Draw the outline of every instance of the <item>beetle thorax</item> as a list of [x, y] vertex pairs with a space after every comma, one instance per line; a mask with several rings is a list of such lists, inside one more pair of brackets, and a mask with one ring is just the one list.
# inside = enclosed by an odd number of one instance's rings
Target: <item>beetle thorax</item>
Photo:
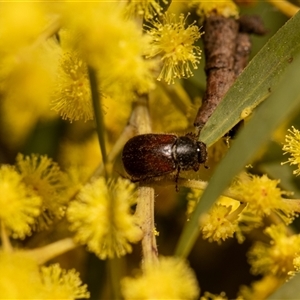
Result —
[[198, 151], [199, 151], [197, 143], [192, 139], [186, 136], [182, 136], [184, 137], [179, 137], [176, 142], [173, 146], [172, 149], [172, 154], [173, 158], [177, 165], [181, 170], [189, 170], [191, 169], [198, 170], [200, 163], [199, 165], [198, 158]]

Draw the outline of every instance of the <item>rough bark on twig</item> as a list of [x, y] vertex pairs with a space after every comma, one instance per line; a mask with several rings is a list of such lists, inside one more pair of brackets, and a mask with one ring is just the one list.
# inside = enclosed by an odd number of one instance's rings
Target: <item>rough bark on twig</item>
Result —
[[205, 71], [207, 76], [207, 87], [203, 98], [202, 105], [199, 109], [194, 122], [197, 136], [235, 80], [240, 74], [248, 63], [249, 56], [251, 49], [250, 33], [254, 33], [260, 35], [266, 32], [263, 26], [261, 19], [256, 16], [244, 16], [237, 20], [232, 18], [228, 18], [218, 15], [210, 15], [205, 21], [203, 26], [205, 33], [203, 38], [206, 61]]

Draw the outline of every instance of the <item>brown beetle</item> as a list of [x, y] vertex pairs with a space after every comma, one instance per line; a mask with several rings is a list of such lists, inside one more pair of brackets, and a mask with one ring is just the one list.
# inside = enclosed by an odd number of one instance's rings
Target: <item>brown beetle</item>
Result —
[[144, 134], [142, 135], [138, 135], [132, 138], [125, 144], [122, 155], [123, 164], [126, 171], [131, 177], [132, 181], [140, 181], [165, 175], [177, 171], [176, 182], [180, 171], [191, 170], [198, 171], [200, 164], [205, 163], [207, 156], [207, 150], [206, 145], [202, 142], [198, 141], [190, 134], [183, 136], [179, 136], [172, 134]]

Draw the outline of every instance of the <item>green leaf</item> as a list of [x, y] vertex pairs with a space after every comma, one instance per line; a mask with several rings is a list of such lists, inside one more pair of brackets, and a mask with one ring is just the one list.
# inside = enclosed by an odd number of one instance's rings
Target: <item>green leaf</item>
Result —
[[300, 11], [295, 16], [288, 21], [278, 31], [265, 45], [261, 50], [251, 61], [227, 93], [215, 111], [201, 131], [200, 140], [210, 146], [227, 132], [242, 119], [249, 115], [255, 107], [269, 96], [273, 91], [275, 86], [282, 77], [283, 72], [287, 66], [291, 64], [297, 53], [300, 53]]
[[278, 299], [282, 300], [299, 299], [300, 291], [300, 274], [298, 274], [280, 287], [277, 291], [267, 298], [269, 300], [278, 300]]
[[[299, 81], [300, 57], [296, 57], [289, 66], [277, 88], [267, 100], [258, 107], [256, 112], [252, 118], [240, 132], [232, 146], [224, 158], [217, 167], [194, 212], [190, 220], [186, 225], [181, 236], [175, 253], [180, 256], [187, 256], [198, 236], [199, 232], [199, 219], [213, 204], [217, 198], [226, 188], [230, 183], [232, 179], [251, 159], [262, 144], [268, 141], [271, 134], [282, 121], [289, 116], [300, 107], [300, 85]], [[300, 41], [300, 31], [298, 28], [299, 36]], [[253, 93], [251, 97], [256, 97]], [[286, 42], [283, 39], [282, 43]], [[256, 75], [261, 77], [261, 74]], [[248, 83], [244, 82], [245, 86]]]

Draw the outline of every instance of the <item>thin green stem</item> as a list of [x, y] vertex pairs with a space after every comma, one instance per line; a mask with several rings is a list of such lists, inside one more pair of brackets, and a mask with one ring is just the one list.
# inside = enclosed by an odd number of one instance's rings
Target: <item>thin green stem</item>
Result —
[[[136, 128], [130, 124], [128, 124], [123, 131], [117, 140], [114, 144], [107, 157], [107, 160], [108, 164], [112, 164], [116, 158], [122, 150], [125, 144], [128, 140], [129, 139], [134, 136], [134, 135]], [[93, 179], [103, 175], [104, 173], [104, 165], [101, 161], [101, 163], [97, 168], [90, 178], [89, 182]]]
[[98, 88], [97, 80], [97, 76], [95, 70], [90, 66], [88, 66], [88, 70], [90, 82], [93, 106], [96, 123], [96, 129], [99, 141], [103, 164], [104, 172], [104, 176], [106, 179], [108, 175], [107, 172], [107, 160], [108, 162], [105, 143], [105, 131], [104, 118], [103, 113], [101, 107], [101, 97]]
[[107, 265], [109, 276], [109, 281], [112, 294], [112, 299], [118, 300], [123, 298], [122, 297], [120, 291], [120, 284], [121, 278], [125, 276], [124, 269], [124, 258], [115, 258], [107, 260]]

